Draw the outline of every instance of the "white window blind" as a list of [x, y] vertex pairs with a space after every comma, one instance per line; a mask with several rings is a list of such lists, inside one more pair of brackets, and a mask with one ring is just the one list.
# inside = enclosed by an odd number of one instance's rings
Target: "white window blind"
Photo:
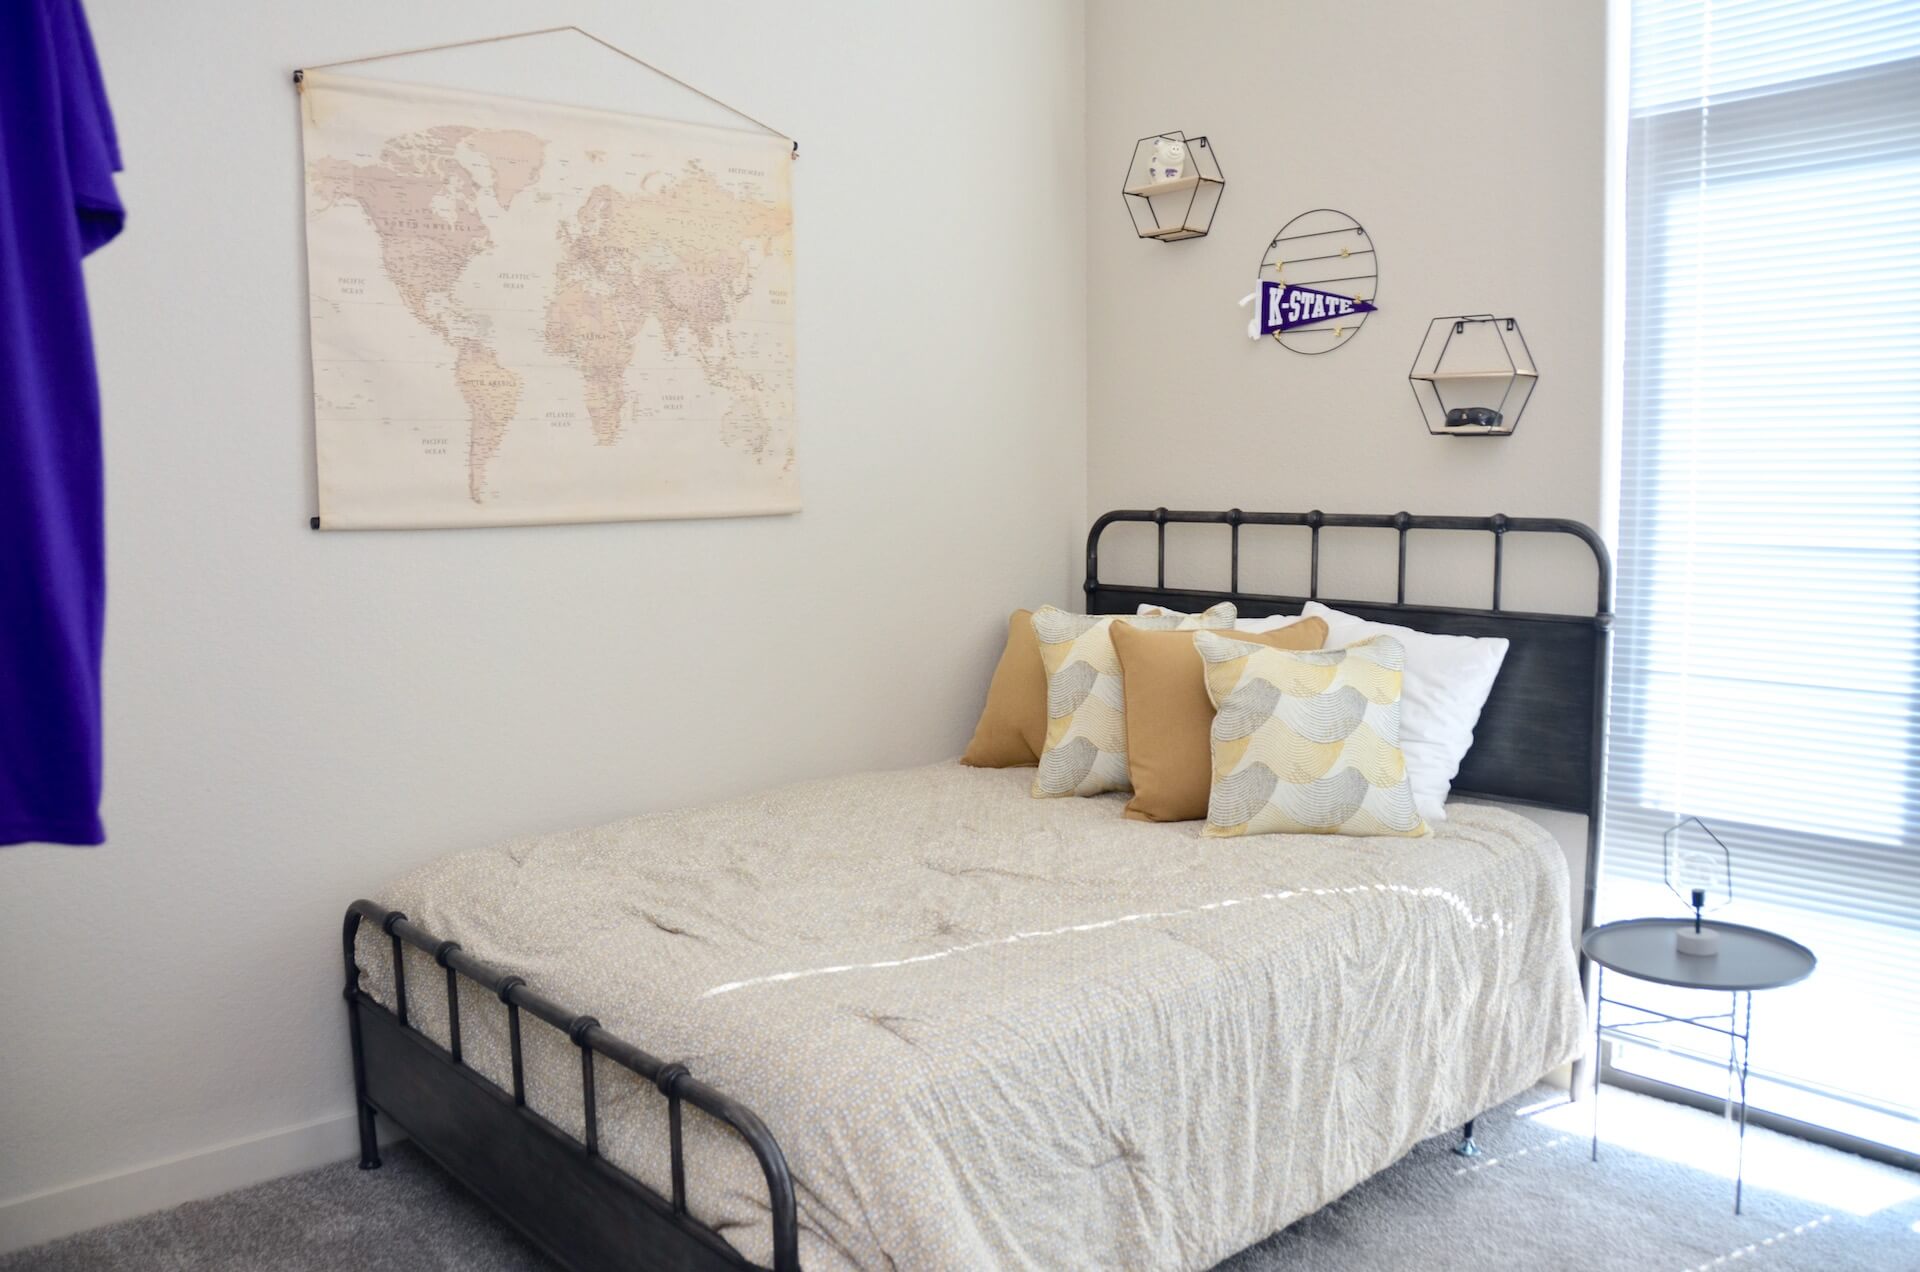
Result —
[[[1756, 1105], [1918, 1153], [1920, 1146], [1920, 680], [1920, 0], [1636, 0], [1632, 10], [1625, 365], [1618, 590], [1602, 917], [1681, 911], [1662, 885], [1662, 833], [1684, 814], [1704, 818], [1732, 848], [1735, 901], [1720, 917], [1777, 929], [1814, 947], [1822, 968], [1802, 987], [1755, 996]], [[1648, 1053], [1643, 1072], [1673, 1080], [1686, 1068]]]

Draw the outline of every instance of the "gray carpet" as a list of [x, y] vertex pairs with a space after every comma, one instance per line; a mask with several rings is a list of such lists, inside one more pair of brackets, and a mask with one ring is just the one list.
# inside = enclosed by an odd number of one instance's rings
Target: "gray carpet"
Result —
[[[1378, 1272], [1382, 1269], [1673, 1270], [1751, 1269], [1755, 1272], [1887, 1272], [1920, 1269], [1920, 1176], [1770, 1133], [1748, 1131], [1746, 1215], [1731, 1215], [1732, 1130], [1713, 1115], [1610, 1089], [1603, 1094], [1601, 1164], [1588, 1162], [1588, 1110], [1541, 1088], [1480, 1120], [1481, 1159], [1452, 1155], [1449, 1137], [1421, 1143], [1407, 1158], [1329, 1206], [1221, 1265], [1219, 1272]], [[330, 1272], [346, 1271], [547, 1272], [553, 1265], [408, 1145], [395, 1145], [377, 1173], [345, 1163], [86, 1233], [0, 1259], [0, 1272]]]

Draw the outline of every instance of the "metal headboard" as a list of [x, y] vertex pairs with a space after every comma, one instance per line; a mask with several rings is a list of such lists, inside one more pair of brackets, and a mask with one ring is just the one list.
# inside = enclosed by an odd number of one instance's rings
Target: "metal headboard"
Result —
[[[1109, 511], [1094, 523], [1088, 536], [1085, 588], [1088, 613], [1131, 613], [1141, 602], [1194, 611], [1221, 601], [1232, 601], [1245, 618], [1297, 613], [1309, 598], [1361, 617], [1440, 634], [1505, 637], [1511, 644], [1453, 788], [1459, 794], [1583, 813], [1589, 820], [1583, 916], [1591, 925], [1603, 796], [1612, 569], [1608, 549], [1595, 531], [1579, 521], [1545, 518], [1337, 514], [1156, 509]], [[1596, 600], [1593, 612], [1576, 614], [1518, 612], [1501, 609], [1505, 538], [1511, 534], [1570, 535], [1590, 548], [1596, 568]], [[1472, 532], [1492, 536], [1492, 603], [1485, 610], [1407, 603], [1407, 537], [1414, 531]], [[1388, 529], [1398, 533], [1398, 568], [1395, 601], [1337, 599], [1321, 594], [1320, 533], [1327, 528]], [[1309, 586], [1305, 597], [1243, 592], [1240, 586], [1240, 529], [1249, 526], [1305, 527], [1311, 535]], [[1225, 525], [1231, 533], [1231, 581], [1226, 591], [1167, 586], [1166, 527], [1170, 524]], [[1157, 527], [1157, 570], [1153, 585], [1109, 584], [1099, 577], [1098, 551], [1102, 533], [1114, 523], [1147, 523]]]

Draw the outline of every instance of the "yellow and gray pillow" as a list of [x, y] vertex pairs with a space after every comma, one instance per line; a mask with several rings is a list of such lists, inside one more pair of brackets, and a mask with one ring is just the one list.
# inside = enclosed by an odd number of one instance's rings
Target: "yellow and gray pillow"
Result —
[[1287, 651], [1203, 631], [1193, 638], [1216, 713], [1211, 733], [1212, 771], [1206, 835], [1221, 836], [1272, 833], [1314, 833], [1362, 836], [1422, 836], [1431, 832], [1415, 805], [1399, 738], [1404, 647], [1391, 636], [1377, 636], [1337, 650]]
[[1047, 678], [1047, 734], [1031, 793], [1036, 797], [1086, 796], [1131, 789], [1127, 765], [1125, 705], [1121, 669], [1111, 636], [1112, 625], [1119, 621], [1149, 630], [1230, 630], [1236, 614], [1233, 605], [1223, 602], [1198, 615], [1182, 617], [1122, 617], [1072, 614], [1049, 606], [1036, 611], [1031, 619]]

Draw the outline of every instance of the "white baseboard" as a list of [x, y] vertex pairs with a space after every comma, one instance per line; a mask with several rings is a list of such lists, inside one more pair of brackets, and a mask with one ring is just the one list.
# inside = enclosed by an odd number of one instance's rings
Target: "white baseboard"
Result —
[[[0, 1255], [89, 1229], [358, 1156], [359, 1144], [355, 1116], [334, 1116], [214, 1146], [125, 1171], [83, 1180], [0, 1202]], [[380, 1118], [382, 1143], [399, 1136], [389, 1134], [389, 1122]]]

